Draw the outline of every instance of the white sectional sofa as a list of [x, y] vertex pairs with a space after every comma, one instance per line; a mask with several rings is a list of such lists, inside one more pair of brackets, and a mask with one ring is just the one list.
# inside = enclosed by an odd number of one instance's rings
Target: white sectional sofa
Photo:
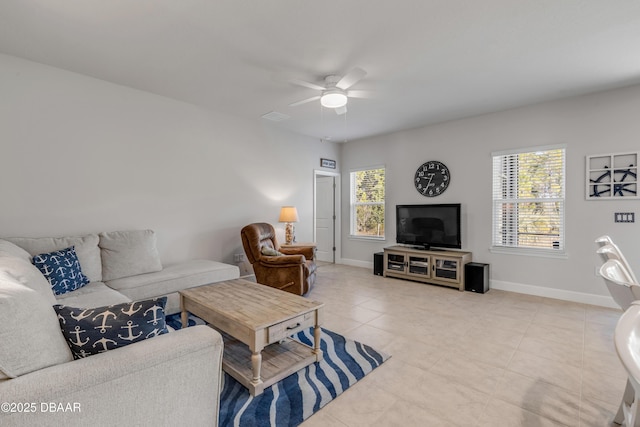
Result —
[[[177, 291], [191, 287], [239, 277], [238, 267], [213, 261], [198, 260], [162, 267], [157, 253], [154, 232], [146, 230], [94, 234], [78, 237], [0, 239], [0, 401], [14, 406], [4, 406], [0, 412], [0, 426], [45, 425], [217, 425], [223, 344], [220, 334], [207, 326], [197, 326], [161, 335], [129, 345], [75, 360], [61, 330], [61, 324], [52, 305], [59, 304], [73, 307], [88, 308], [117, 304], [168, 295], [167, 312], [178, 312]], [[59, 250], [74, 246], [83, 273], [90, 282], [76, 290], [55, 296], [46, 277], [30, 262], [33, 256]]]

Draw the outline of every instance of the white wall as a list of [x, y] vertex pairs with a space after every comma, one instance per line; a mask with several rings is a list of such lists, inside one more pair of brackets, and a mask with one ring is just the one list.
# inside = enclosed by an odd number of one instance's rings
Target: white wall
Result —
[[[585, 201], [585, 155], [640, 150], [640, 86], [633, 87], [500, 112], [352, 142], [345, 145], [342, 155], [343, 191], [343, 240], [342, 255], [345, 262], [355, 264], [371, 263], [373, 253], [395, 243], [395, 204], [414, 203], [463, 203], [463, 248], [472, 251], [474, 261], [490, 263], [493, 287], [590, 303], [612, 305], [602, 279], [594, 274], [595, 266], [601, 264], [595, 253], [594, 239], [603, 234], [611, 235], [628, 257], [636, 271], [640, 271], [640, 232], [638, 224], [614, 224], [614, 211], [640, 213], [640, 200], [608, 201]], [[491, 253], [491, 187], [492, 173], [491, 152], [511, 148], [546, 145], [566, 144], [567, 164], [566, 247], [569, 259], [555, 259]], [[348, 239], [349, 222], [348, 169], [379, 164], [386, 165], [387, 187], [386, 241], [382, 243], [357, 241]], [[430, 159], [442, 161], [449, 167], [452, 175], [451, 184], [444, 194], [435, 198], [426, 198], [417, 193], [412, 180], [419, 165]]]
[[299, 241], [310, 241], [313, 236], [313, 170], [319, 168], [320, 157], [338, 159], [340, 149], [337, 145], [275, 130], [258, 117], [252, 121], [201, 109], [192, 105], [5, 55], [0, 55], [0, 141], [2, 164], [0, 168], [0, 236], [45, 236], [74, 235], [102, 231], [147, 228], [156, 229], [161, 257], [165, 263], [197, 257], [233, 262], [233, 253], [243, 253], [239, 235], [242, 226], [255, 221], [271, 222], [284, 237], [283, 226], [277, 222], [280, 205], [296, 205], [301, 216], [295, 232]]

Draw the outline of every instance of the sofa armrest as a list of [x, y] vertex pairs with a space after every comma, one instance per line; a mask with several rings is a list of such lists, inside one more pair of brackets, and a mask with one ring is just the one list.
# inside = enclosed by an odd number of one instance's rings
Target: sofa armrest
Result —
[[[168, 425], [217, 426], [218, 418], [223, 342], [220, 334], [207, 326], [201, 325], [169, 333], [118, 349], [33, 372], [17, 378], [0, 382], [0, 395], [3, 401], [29, 403], [35, 403], [35, 413], [0, 413], [0, 425], [50, 425], [81, 426], [101, 424], [118, 425]], [[67, 411], [51, 411], [51, 402], [59, 408], [60, 403]]]

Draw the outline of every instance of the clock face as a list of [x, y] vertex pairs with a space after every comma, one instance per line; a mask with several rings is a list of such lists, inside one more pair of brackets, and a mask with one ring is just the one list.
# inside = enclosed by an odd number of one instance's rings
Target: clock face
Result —
[[417, 191], [424, 196], [429, 197], [434, 197], [443, 193], [448, 187], [450, 180], [450, 173], [448, 168], [442, 163], [438, 161], [427, 161], [418, 168], [415, 175], [414, 183]]

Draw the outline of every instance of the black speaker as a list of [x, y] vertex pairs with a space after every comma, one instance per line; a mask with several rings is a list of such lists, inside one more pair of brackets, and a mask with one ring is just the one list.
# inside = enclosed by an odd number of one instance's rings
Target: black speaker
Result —
[[486, 293], [489, 289], [489, 264], [472, 262], [465, 265], [465, 290], [478, 293]]
[[383, 274], [383, 264], [384, 256], [383, 252], [377, 252], [379, 253], [374, 253], [374, 266], [373, 270], [375, 276], [376, 275], [382, 276]]

